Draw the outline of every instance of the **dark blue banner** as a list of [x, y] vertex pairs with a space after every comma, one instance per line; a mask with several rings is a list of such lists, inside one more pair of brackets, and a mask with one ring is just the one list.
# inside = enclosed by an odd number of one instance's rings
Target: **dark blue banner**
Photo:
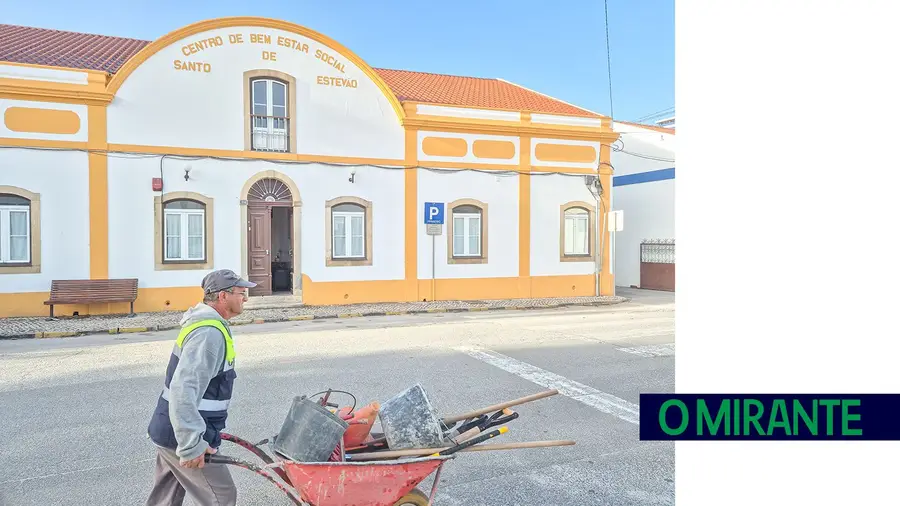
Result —
[[640, 394], [640, 440], [871, 440], [900, 440], [900, 394]]

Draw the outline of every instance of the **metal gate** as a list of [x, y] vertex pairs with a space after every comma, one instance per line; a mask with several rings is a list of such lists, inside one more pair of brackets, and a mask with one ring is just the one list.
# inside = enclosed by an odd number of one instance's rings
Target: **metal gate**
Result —
[[640, 287], [645, 289], [669, 291], [675, 291], [675, 239], [655, 239], [642, 241], [640, 245]]

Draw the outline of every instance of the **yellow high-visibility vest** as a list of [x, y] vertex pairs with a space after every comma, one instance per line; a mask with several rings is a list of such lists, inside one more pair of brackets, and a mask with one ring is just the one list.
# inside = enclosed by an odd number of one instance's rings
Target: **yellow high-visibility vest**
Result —
[[176, 344], [181, 349], [184, 340], [190, 332], [202, 326], [211, 326], [216, 328], [222, 332], [226, 342], [226, 363], [233, 365], [236, 355], [232, 337], [227, 329], [220, 320], [208, 319], [193, 323], [183, 328], [180, 332], [177, 339]]

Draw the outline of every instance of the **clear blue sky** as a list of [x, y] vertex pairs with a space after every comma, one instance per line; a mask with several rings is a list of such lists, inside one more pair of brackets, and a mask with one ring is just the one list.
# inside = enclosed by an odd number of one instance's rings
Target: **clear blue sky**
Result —
[[[436, 2], [425, 0], [258, 1], [228, 0], [197, 2], [162, 0], [135, 3], [129, 8], [129, 0], [75, 0], [23, 1], [1, 0], [0, 22], [152, 40], [185, 25], [214, 17], [248, 15], [279, 18], [311, 28], [337, 40], [361, 56], [370, 66], [460, 75], [502, 78], [606, 115], [610, 113], [603, 0], [499, 0]], [[608, 0], [612, 65], [614, 117], [631, 121], [674, 106], [674, 0]]]

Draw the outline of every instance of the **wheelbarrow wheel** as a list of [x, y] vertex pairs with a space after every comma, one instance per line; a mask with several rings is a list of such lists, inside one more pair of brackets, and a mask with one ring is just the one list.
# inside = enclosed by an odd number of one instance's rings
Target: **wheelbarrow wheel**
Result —
[[429, 498], [430, 497], [417, 488], [414, 489], [399, 499], [393, 506], [428, 506]]

